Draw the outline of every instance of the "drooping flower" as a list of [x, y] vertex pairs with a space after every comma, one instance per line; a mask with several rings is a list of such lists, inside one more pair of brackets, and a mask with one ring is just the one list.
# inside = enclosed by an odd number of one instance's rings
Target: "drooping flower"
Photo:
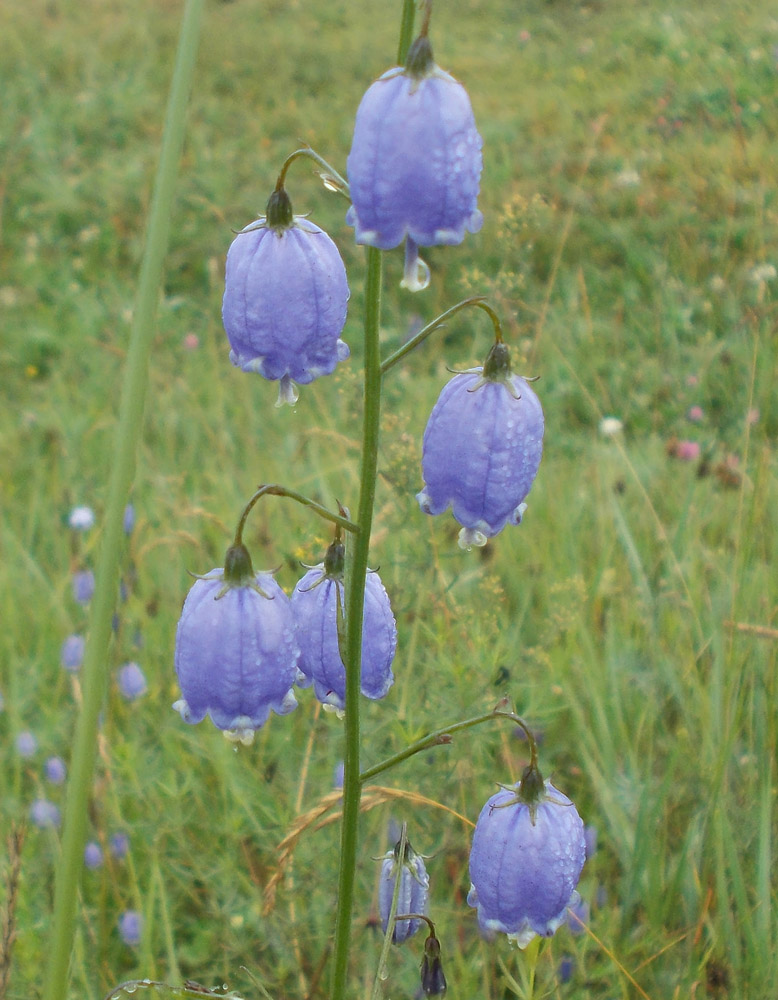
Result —
[[136, 946], [140, 944], [143, 927], [143, 917], [137, 910], [128, 910], [121, 913], [118, 923], [119, 934], [124, 943], [131, 946]]
[[460, 546], [484, 545], [488, 538], [500, 532], [507, 523], [519, 524], [526, 508], [524, 501], [535, 478], [541, 459], [545, 418], [539, 400], [526, 379], [511, 373], [508, 348], [499, 340], [491, 350], [483, 367], [456, 374], [446, 385], [433, 409], [424, 432], [422, 466], [424, 486], [417, 499], [424, 513], [436, 515], [451, 507], [454, 517], [463, 527], [459, 537]]
[[118, 860], [122, 860], [128, 855], [130, 843], [128, 834], [122, 830], [113, 834], [110, 838], [110, 850], [113, 857]]
[[347, 168], [352, 203], [346, 222], [355, 228], [356, 242], [386, 250], [407, 241], [404, 286], [415, 291], [428, 285], [429, 271], [418, 255], [418, 246], [453, 245], [461, 243], [467, 231], [477, 233], [483, 221], [477, 203], [482, 165], [481, 142], [468, 95], [463, 86], [435, 64], [425, 28], [411, 47], [405, 66], [392, 68], [370, 86], [359, 105]]
[[89, 603], [94, 593], [95, 587], [95, 577], [92, 570], [87, 569], [74, 572], [72, 579], [72, 590], [74, 598], [77, 603], [84, 605]]
[[74, 634], [67, 637], [64, 641], [61, 648], [61, 662], [63, 667], [70, 672], [77, 672], [82, 664], [85, 650], [85, 638], [80, 635]]
[[[384, 934], [387, 929], [396, 879], [400, 880], [396, 910], [396, 914], [427, 914], [429, 887], [429, 878], [422, 856], [415, 852], [408, 841], [405, 845], [405, 858], [400, 862], [401, 841], [398, 841], [393, 849], [387, 853], [383, 860], [379, 882], [379, 908]], [[416, 919], [396, 920], [392, 939], [395, 944], [400, 944], [416, 933], [423, 921]]]
[[67, 775], [67, 770], [65, 762], [60, 756], [52, 756], [46, 760], [44, 767], [44, 771], [46, 779], [53, 784], [60, 785], [65, 782]]
[[224, 569], [218, 568], [197, 580], [186, 598], [176, 633], [175, 665], [182, 696], [173, 706], [187, 723], [197, 724], [206, 716], [232, 740], [250, 743], [256, 730], [266, 722], [271, 709], [278, 714], [287, 714], [297, 706], [292, 687], [296, 679], [299, 653], [290, 601], [270, 574], [254, 573], [247, 549], [241, 544], [228, 549]]
[[477, 821], [470, 856], [471, 889], [468, 898], [469, 905], [477, 908], [479, 926], [487, 936], [503, 931], [522, 949], [537, 935], [550, 937], [566, 919], [567, 909], [579, 903], [576, 888], [585, 859], [584, 825], [573, 803], [548, 782], [544, 782], [536, 768], [530, 765], [518, 785], [503, 788], [488, 800]]
[[148, 690], [145, 676], [142, 670], [138, 664], [134, 662], [129, 662], [120, 667], [118, 674], [118, 683], [119, 691], [126, 700], [133, 701], [141, 697]]
[[303, 217], [295, 216], [283, 185], [270, 196], [265, 215], [239, 232], [228, 251], [222, 316], [231, 349], [230, 361], [245, 372], [257, 372], [268, 380], [280, 380], [278, 405], [298, 400], [294, 383], [306, 384], [333, 371], [337, 363], [349, 357], [349, 347], [339, 338], [345, 324], [349, 294], [345, 267], [335, 244], [326, 233]]
[[34, 756], [38, 748], [38, 743], [37, 739], [33, 733], [27, 730], [19, 733], [16, 739], [16, 749], [20, 756], [24, 758], [30, 758]]
[[84, 854], [84, 862], [86, 867], [94, 870], [102, 865], [103, 861], [103, 854], [102, 849], [97, 842], [91, 841], [85, 845]]
[[[291, 598], [301, 652], [299, 666], [304, 679], [298, 682], [304, 687], [313, 683], [316, 697], [325, 707], [331, 706], [337, 711], [343, 710], [345, 703], [346, 674], [340, 650], [338, 620], [344, 621], [345, 594], [343, 581], [344, 545], [337, 539], [329, 548], [323, 563], [310, 569], [297, 584]], [[396, 647], [397, 631], [388, 596], [377, 573], [369, 571], [366, 578], [363, 619], [361, 677], [361, 693], [372, 700], [384, 698], [394, 681], [391, 666]]]
[[123, 515], [123, 530], [126, 536], [131, 535], [134, 529], [136, 520], [136, 514], [134, 505], [132, 503], [128, 503], [125, 507]]
[[61, 814], [59, 808], [53, 803], [45, 799], [37, 799], [31, 805], [29, 814], [31, 823], [40, 828], [58, 828], [61, 824]]

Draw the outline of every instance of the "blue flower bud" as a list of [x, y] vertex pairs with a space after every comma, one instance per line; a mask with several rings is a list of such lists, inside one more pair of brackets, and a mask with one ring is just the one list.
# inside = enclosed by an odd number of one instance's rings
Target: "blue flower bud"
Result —
[[430, 933], [425, 941], [424, 952], [420, 968], [420, 972], [422, 991], [425, 996], [444, 996], [447, 990], [447, 983], [442, 965], [440, 943], [434, 933]]
[[[424, 486], [417, 499], [423, 512], [436, 515], [451, 507], [454, 517], [464, 527], [458, 539], [461, 546], [484, 545], [488, 538], [500, 532], [507, 523], [519, 524], [526, 506], [524, 500], [535, 478], [541, 459], [545, 418], [539, 400], [527, 381], [511, 373], [504, 344], [496, 343], [484, 367], [455, 375], [444, 388], [432, 411], [424, 433], [422, 465]], [[495, 353], [505, 356], [492, 365]]]
[[547, 781], [541, 786], [537, 799], [522, 795], [521, 785], [502, 789], [488, 800], [477, 821], [470, 856], [471, 889], [468, 898], [469, 905], [477, 908], [479, 926], [487, 936], [503, 931], [523, 949], [535, 935], [551, 936], [566, 919], [567, 908], [576, 904], [579, 898], [576, 888], [585, 859], [585, 846], [582, 821], [572, 802]]
[[[429, 880], [423, 857], [415, 852], [410, 844], [406, 842], [405, 860], [399, 861], [400, 844], [399, 840], [393, 850], [387, 853], [382, 863], [379, 885], [379, 907], [384, 933], [387, 929], [396, 878], [400, 879], [396, 915], [416, 913], [426, 915], [428, 906]], [[400, 944], [416, 933], [422, 923], [420, 919], [396, 920], [393, 935], [394, 944]]]
[[[342, 576], [342, 544], [336, 541], [330, 548], [325, 562], [309, 570], [295, 587], [291, 600], [297, 626], [297, 635], [301, 650], [299, 667], [304, 679], [297, 682], [304, 687], [313, 683], [316, 697], [325, 707], [331, 706], [337, 711], [344, 709], [346, 676], [339, 645], [338, 617], [344, 622], [345, 597]], [[368, 572], [366, 579], [363, 618], [361, 678], [361, 693], [372, 700], [384, 698], [394, 681], [391, 666], [396, 649], [397, 631], [388, 596], [376, 572]], [[341, 561], [338, 567], [332, 568], [331, 555], [335, 546], [341, 547]]]
[[[280, 380], [279, 404], [296, 402], [297, 393], [293, 383], [306, 384], [323, 375], [332, 373], [337, 363], [349, 357], [349, 347], [339, 338], [345, 324], [349, 294], [345, 268], [336, 246], [327, 234], [305, 218], [293, 216], [284, 189], [271, 195], [266, 216], [247, 226], [234, 240], [228, 253], [222, 315], [231, 350], [230, 361], [246, 372], [255, 371], [270, 380]], [[279, 208], [278, 195], [287, 199]]]
[[355, 227], [356, 242], [388, 250], [407, 240], [404, 286], [416, 291], [428, 284], [428, 271], [418, 258], [418, 246], [461, 244], [466, 231], [478, 232], [483, 220], [477, 205], [482, 165], [481, 142], [466, 89], [434, 63], [427, 39], [420, 37], [414, 45], [407, 66], [392, 68], [371, 85], [359, 105], [347, 168], [352, 203], [346, 222]]
[[[299, 653], [290, 601], [270, 574], [253, 573], [247, 551], [240, 546], [229, 550], [226, 569], [217, 568], [196, 581], [186, 598], [176, 633], [175, 665], [182, 696], [173, 706], [187, 723], [197, 724], [207, 715], [231, 739], [250, 744], [255, 730], [266, 722], [271, 709], [278, 714], [287, 714], [297, 706], [292, 690], [296, 678]], [[231, 555], [242, 550], [246, 560], [236, 574]]]

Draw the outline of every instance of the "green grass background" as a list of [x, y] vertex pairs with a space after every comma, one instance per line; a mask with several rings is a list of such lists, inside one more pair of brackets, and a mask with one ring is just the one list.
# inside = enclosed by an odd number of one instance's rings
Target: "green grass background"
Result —
[[[429, 730], [491, 707], [506, 694], [542, 736], [541, 765], [600, 835], [579, 887], [591, 906], [590, 935], [561, 930], [541, 954], [536, 995], [577, 998], [726, 996], [765, 1000], [778, 994], [776, 906], [776, 509], [776, 301], [778, 254], [778, 18], [769, 3], [712, 0], [707, 4], [437, 0], [432, 35], [438, 61], [467, 85], [484, 142], [483, 231], [456, 248], [431, 249], [432, 288], [417, 296], [400, 290], [401, 251], [387, 255], [383, 334], [385, 351], [466, 294], [485, 294], [502, 315], [518, 371], [537, 375], [547, 421], [545, 455], [523, 526], [507, 530], [483, 551], [460, 552], [453, 520], [419, 513], [420, 436], [447, 369], [481, 362], [491, 341], [488, 320], [466, 312], [387, 377], [373, 552], [399, 621], [396, 685], [383, 704], [365, 703], [363, 763], [371, 764]], [[363, 252], [344, 223], [343, 201], [326, 193], [305, 161], [291, 168], [291, 199], [338, 241], [351, 278], [350, 363], [304, 390], [294, 411], [274, 409], [276, 387], [230, 367], [220, 317], [224, 257], [232, 232], [260, 214], [284, 156], [305, 140], [342, 170], [361, 93], [394, 59], [401, 4], [238, 0], [208, 8], [154, 350], [146, 425], [133, 497], [139, 519], [123, 560], [127, 591], [106, 671], [135, 658], [149, 678], [149, 694], [130, 705], [110, 685], [90, 815], [95, 840], [128, 831], [131, 857], [84, 873], [71, 997], [97, 1000], [119, 981], [137, 976], [231, 986], [257, 997], [243, 964], [277, 997], [326, 997], [337, 858], [337, 823], [303, 832], [269, 913], [262, 894], [278, 863], [278, 842], [331, 791], [342, 727], [304, 692], [292, 717], [272, 719], [250, 748], [235, 752], [208, 723], [189, 729], [174, 714], [173, 634], [191, 571], [204, 572], [221, 561], [242, 505], [258, 482], [279, 481], [329, 504], [357, 505]], [[136, 277], [180, 11], [170, 0], [5, 0], [0, 15], [0, 622], [0, 824], [6, 833], [39, 795], [62, 799], [41, 777], [46, 756], [68, 753], [81, 687], [58, 663], [61, 641], [87, 621], [69, 591], [72, 570], [94, 563], [100, 528], [76, 538], [66, 526], [71, 506], [87, 502], [101, 515]], [[466, 901], [469, 826], [497, 783], [519, 777], [527, 747], [498, 723], [409, 761], [381, 782], [405, 794], [376, 793], [363, 819], [353, 956], [354, 995], [366, 995], [377, 962], [376, 879], [392, 821], [407, 820], [413, 846], [431, 856], [432, 912], [440, 937], [452, 997], [513, 997], [527, 965], [504, 939], [482, 943]], [[46, 954], [57, 834], [30, 828], [24, 846], [8, 1000], [38, 996]], [[327, 531], [305, 511], [269, 498], [251, 516], [247, 537], [257, 567], [277, 566], [286, 589], [327, 546]], [[414, 995], [421, 940], [392, 952], [386, 996]], [[144, 940], [136, 950], [121, 943], [115, 923], [127, 907], [145, 914]], [[38, 755], [22, 761], [14, 740], [26, 728], [38, 737]], [[700, 460], [685, 463], [671, 453], [686, 438], [701, 444]], [[598, 431], [602, 416], [618, 416], [625, 429], [612, 439]], [[556, 969], [564, 954], [576, 958], [572, 980], [560, 984]], [[705, 411], [700, 425], [686, 419], [693, 404]]]

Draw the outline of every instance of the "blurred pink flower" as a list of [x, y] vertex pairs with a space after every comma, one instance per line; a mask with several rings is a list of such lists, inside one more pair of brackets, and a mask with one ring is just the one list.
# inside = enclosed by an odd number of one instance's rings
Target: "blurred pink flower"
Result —
[[194, 332], [190, 332], [183, 338], [183, 345], [186, 350], [193, 351], [199, 347], [199, 338]]
[[691, 440], [682, 440], [677, 443], [674, 456], [684, 461], [694, 461], [699, 458], [701, 449], [699, 443]]
[[687, 413], [687, 419], [694, 423], [700, 423], [704, 418], [704, 412], [701, 406], [695, 405], [690, 407]]

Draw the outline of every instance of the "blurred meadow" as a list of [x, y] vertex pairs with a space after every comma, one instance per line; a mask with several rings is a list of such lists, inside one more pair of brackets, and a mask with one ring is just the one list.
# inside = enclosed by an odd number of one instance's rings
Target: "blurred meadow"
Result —
[[[508, 528], [483, 550], [460, 551], [454, 519], [419, 513], [421, 432], [450, 368], [481, 363], [492, 341], [487, 318], [467, 310], [386, 376], [373, 552], [400, 628], [394, 687], [383, 703], [364, 703], [363, 767], [434, 729], [489, 709], [506, 695], [540, 738], [540, 770], [574, 800], [598, 841], [578, 887], [588, 906], [587, 930], [563, 928], [542, 949], [535, 996], [578, 998], [740, 997], [761, 1000], [778, 996], [776, 681], [778, 626], [778, 320], [778, 14], [769, 2], [436, 0], [431, 35], [437, 61], [467, 86], [484, 143], [483, 230], [458, 247], [427, 250], [432, 287], [416, 296], [401, 289], [402, 252], [387, 255], [382, 339], [387, 352], [460, 298], [483, 293], [500, 313], [518, 372], [535, 376], [547, 423], [544, 458], [522, 527]], [[208, 5], [158, 317], [144, 435], [132, 497], [136, 520], [126, 542], [89, 825], [103, 862], [83, 872], [70, 997], [98, 1000], [123, 979], [195, 980], [259, 997], [243, 965], [277, 998], [327, 997], [338, 844], [333, 775], [341, 756], [341, 724], [303, 691], [297, 712], [270, 723], [237, 752], [209, 722], [188, 728], [174, 712], [173, 634], [190, 578], [221, 563], [242, 506], [258, 483], [279, 481], [328, 505], [356, 503], [361, 396], [360, 341], [365, 256], [344, 220], [344, 201], [326, 191], [306, 160], [293, 165], [287, 185], [295, 207], [329, 232], [343, 253], [353, 291], [345, 335], [353, 355], [334, 375], [303, 388], [295, 410], [274, 408], [277, 387], [231, 367], [220, 317], [224, 259], [233, 232], [261, 214], [283, 158], [304, 140], [343, 172], [357, 103], [368, 84], [395, 61], [400, 2], [214, 0]], [[30, 820], [35, 800], [64, 801], [44, 767], [51, 756], [67, 758], [81, 695], [79, 673], [62, 668], [61, 643], [86, 629], [88, 610], [73, 597], [72, 574], [95, 566], [129, 322], [181, 8], [174, 0], [4, 0], [0, 14], [0, 616], [0, 812], [3, 913], [13, 915], [17, 941], [0, 963], [0, 996], [20, 1000], [38, 997], [47, 952], [57, 829]], [[503, 937], [484, 943], [466, 901], [471, 827], [496, 783], [518, 780], [528, 752], [507, 723], [493, 723], [406, 762], [365, 792], [354, 926], [353, 996], [368, 996], [382, 943], [376, 908], [378, 864], [403, 819], [431, 874], [431, 903], [452, 998], [520, 996], [525, 960]], [[287, 591], [329, 543], [329, 532], [306, 510], [270, 497], [253, 512], [246, 537], [256, 568], [273, 568]], [[421, 938], [392, 950], [385, 996], [416, 995]], [[142, 667], [148, 690], [133, 700], [122, 695], [117, 671], [129, 661]], [[126, 944], [118, 925], [127, 910], [143, 915], [139, 944]], [[6, 835], [25, 822], [18, 887], [8, 894], [16, 860]], [[73, 506], [92, 506], [98, 523], [82, 533], [67, 524]]]

